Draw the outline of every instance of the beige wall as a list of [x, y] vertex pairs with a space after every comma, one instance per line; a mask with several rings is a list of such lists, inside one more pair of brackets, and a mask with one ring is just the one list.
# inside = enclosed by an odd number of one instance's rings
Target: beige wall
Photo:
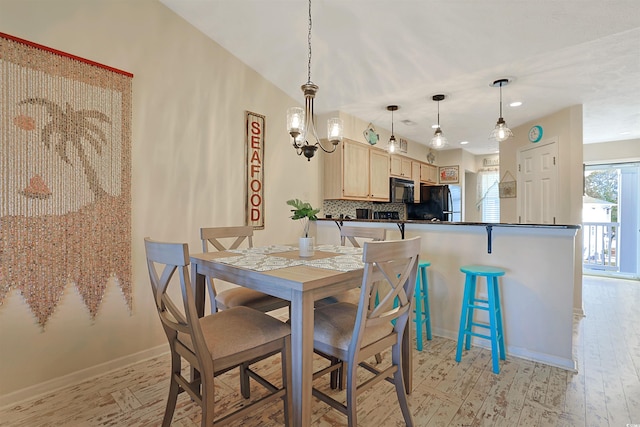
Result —
[[640, 161], [640, 139], [634, 139], [630, 140], [616, 141], [602, 143], [586, 144], [583, 146], [584, 160], [585, 164], [604, 163], [609, 162], [611, 163]]
[[60, 0], [52, 1], [0, 0], [0, 28], [2, 32], [133, 73], [132, 189], [133, 311], [130, 315], [119, 291], [114, 285], [109, 288], [97, 317], [92, 322], [73, 286], [68, 287], [59, 306], [44, 330], [40, 329], [20, 295], [13, 290], [0, 310], [0, 405], [27, 395], [9, 393], [32, 386], [31, 393], [47, 392], [47, 387], [64, 384], [65, 375], [87, 376], [114, 366], [112, 361], [123, 357], [126, 361], [147, 356], [166, 342], [151, 300], [142, 242], [145, 235], [161, 240], [188, 242], [192, 251], [199, 252], [198, 228], [202, 226], [244, 224], [244, 111], [249, 110], [266, 116], [265, 181], [265, 231], [256, 231], [255, 243], [296, 240], [300, 229], [292, 225], [286, 200], [295, 196], [321, 206], [317, 159], [308, 162], [291, 148], [285, 126], [287, 108], [304, 100], [290, 98], [155, 0], [115, 1]]
[[[529, 129], [534, 125], [541, 125], [544, 130], [542, 143], [551, 139], [556, 138], [558, 142], [557, 207], [557, 217], [556, 222], [560, 224], [581, 224], [582, 202], [583, 162], [582, 105], [576, 105], [527, 123], [513, 129], [515, 137], [500, 144], [500, 174], [501, 178], [509, 170], [514, 177], [517, 177], [517, 160], [518, 150], [531, 144], [528, 140]], [[574, 311], [582, 313], [582, 233], [580, 229], [576, 235], [575, 258]], [[517, 204], [518, 198], [502, 198], [500, 205], [500, 214], [501, 222], [518, 222]]]

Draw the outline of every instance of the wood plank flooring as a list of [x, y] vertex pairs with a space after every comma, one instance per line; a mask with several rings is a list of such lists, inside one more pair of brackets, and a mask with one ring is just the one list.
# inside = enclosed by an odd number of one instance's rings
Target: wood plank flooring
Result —
[[[491, 373], [491, 351], [475, 347], [464, 353], [461, 363], [454, 362], [456, 342], [438, 337], [426, 342], [424, 352], [414, 351], [414, 389], [409, 399], [416, 426], [600, 426], [623, 427], [640, 423], [640, 282], [585, 276], [583, 294], [586, 317], [576, 319], [574, 345], [579, 372], [573, 373], [557, 368], [508, 356], [498, 376]], [[156, 426], [161, 424], [168, 390], [169, 356], [165, 355], [60, 390], [55, 393], [0, 410], [0, 426]], [[358, 420], [360, 426], [404, 426], [392, 385], [384, 382], [358, 397]], [[223, 375], [217, 383], [217, 398], [222, 409], [240, 403], [237, 375], [236, 371]], [[278, 402], [235, 424], [239, 426], [283, 426], [282, 404]], [[200, 409], [182, 393], [173, 420], [173, 426], [200, 426]], [[315, 399], [312, 426], [319, 427], [346, 425], [346, 417]], [[273, 357], [259, 368], [279, 383], [279, 361]], [[328, 389], [328, 384], [321, 379], [314, 383]], [[251, 395], [259, 395], [262, 391], [256, 386]]]

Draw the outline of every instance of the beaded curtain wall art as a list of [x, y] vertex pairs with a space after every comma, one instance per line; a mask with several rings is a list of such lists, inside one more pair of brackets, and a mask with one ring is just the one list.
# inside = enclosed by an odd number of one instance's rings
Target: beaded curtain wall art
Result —
[[108, 283], [116, 283], [121, 290], [128, 308], [132, 309], [131, 258], [131, 97], [133, 75], [14, 37], [0, 32], [0, 306], [11, 292], [19, 292], [42, 328], [54, 312], [65, 290], [75, 286], [92, 319], [97, 315]]

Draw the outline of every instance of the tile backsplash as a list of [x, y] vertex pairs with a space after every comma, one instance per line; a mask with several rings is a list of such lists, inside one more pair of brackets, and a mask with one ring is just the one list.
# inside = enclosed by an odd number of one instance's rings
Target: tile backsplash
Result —
[[333, 218], [339, 218], [340, 214], [356, 219], [356, 209], [371, 209], [372, 212], [380, 212], [397, 211], [401, 220], [406, 219], [406, 211], [404, 203], [378, 203], [362, 201], [334, 200], [324, 200], [320, 216], [325, 217], [330, 214]]

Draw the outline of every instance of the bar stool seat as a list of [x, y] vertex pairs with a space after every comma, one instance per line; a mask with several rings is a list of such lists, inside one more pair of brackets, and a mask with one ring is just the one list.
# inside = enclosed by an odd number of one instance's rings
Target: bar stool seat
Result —
[[431, 340], [432, 338], [428, 289], [428, 279], [427, 268], [432, 264], [427, 261], [420, 261], [418, 265], [418, 271], [416, 279], [415, 294], [415, 308], [414, 310], [415, 316], [417, 344], [417, 351], [423, 351], [423, 325], [425, 327], [427, 340]]
[[[497, 267], [478, 265], [461, 266], [460, 271], [466, 274], [456, 355], [456, 362], [461, 362], [463, 340], [466, 351], [470, 349], [471, 336], [487, 339], [491, 341], [493, 372], [499, 374], [499, 359], [506, 360], [503, 330], [502, 313], [500, 299], [498, 277], [505, 275], [505, 270]], [[476, 298], [476, 285], [478, 277], [485, 277], [487, 289], [487, 299]], [[489, 324], [474, 321], [474, 309], [488, 311]], [[474, 332], [473, 327], [487, 329], [490, 335]]]

